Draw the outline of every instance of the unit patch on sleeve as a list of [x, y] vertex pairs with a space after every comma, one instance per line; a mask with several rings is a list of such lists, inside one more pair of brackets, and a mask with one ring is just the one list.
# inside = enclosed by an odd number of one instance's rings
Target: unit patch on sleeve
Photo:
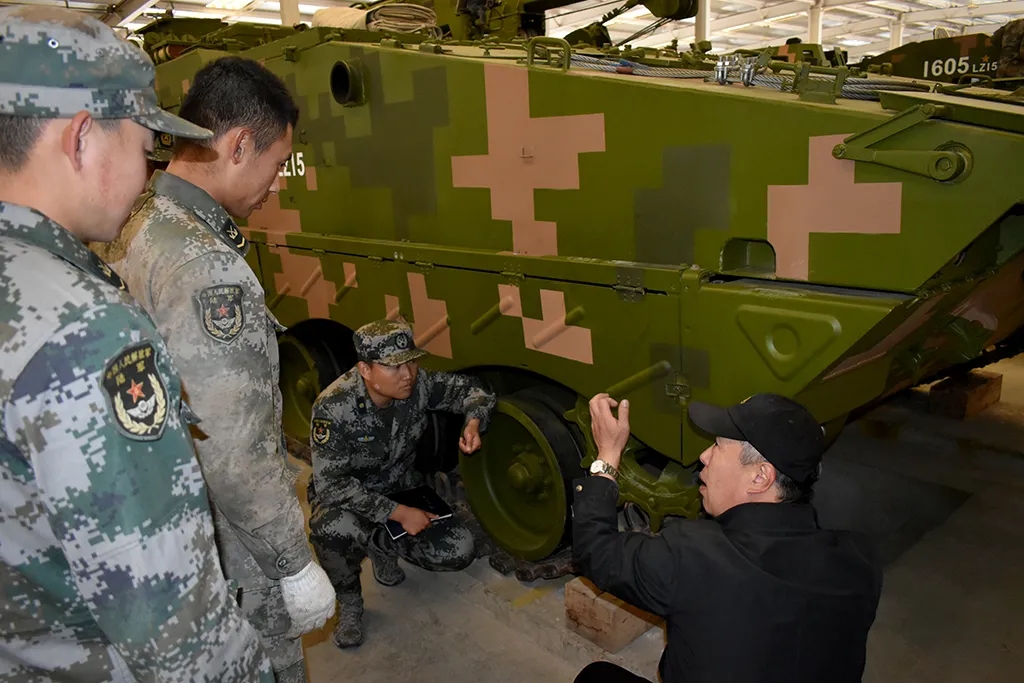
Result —
[[242, 303], [243, 297], [243, 288], [239, 285], [232, 284], [212, 286], [203, 289], [197, 296], [201, 326], [208, 335], [217, 341], [228, 344], [234, 341], [242, 331], [245, 322]]
[[167, 392], [156, 366], [154, 348], [150, 341], [124, 348], [106, 364], [102, 380], [102, 385], [110, 400], [115, 424], [124, 435], [131, 439], [144, 441], [155, 440], [161, 438], [167, 419]]
[[312, 440], [317, 445], [323, 446], [330, 440], [330, 420], [322, 418], [314, 418], [312, 421]]

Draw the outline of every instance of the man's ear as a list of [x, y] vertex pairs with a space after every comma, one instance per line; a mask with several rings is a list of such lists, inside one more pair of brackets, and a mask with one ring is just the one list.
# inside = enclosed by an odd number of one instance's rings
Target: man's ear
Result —
[[755, 494], [765, 493], [774, 486], [777, 475], [775, 468], [769, 462], [765, 461], [760, 463], [753, 471], [753, 476], [750, 485], [748, 489], [748, 493]]
[[95, 120], [88, 112], [83, 110], [77, 113], [63, 129], [61, 137], [62, 152], [66, 155], [75, 171], [80, 172], [83, 166], [83, 158], [87, 145], [96, 143], [94, 132], [99, 127], [95, 125]]
[[221, 155], [229, 160], [234, 164], [241, 164], [252, 152], [252, 136], [251, 131], [243, 127], [235, 127], [226, 132], [222, 137], [217, 146]]
[[370, 382], [371, 374], [371, 366], [367, 363], [363, 361], [358, 361], [357, 365], [359, 370], [359, 372], [363, 379]]

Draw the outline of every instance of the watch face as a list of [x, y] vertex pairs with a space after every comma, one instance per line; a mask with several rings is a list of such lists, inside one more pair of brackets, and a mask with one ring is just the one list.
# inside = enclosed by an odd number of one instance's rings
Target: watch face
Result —
[[590, 472], [593, 473], [597, 473], [601, 471], [600, 462], [596, 460], [591, 464], [590, 468]]

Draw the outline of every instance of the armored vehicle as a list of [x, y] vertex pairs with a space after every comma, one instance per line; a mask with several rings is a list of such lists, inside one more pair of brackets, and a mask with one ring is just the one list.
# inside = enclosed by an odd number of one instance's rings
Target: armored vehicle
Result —
[[917, 77], [951, 83], [958, 82], [962, 76], [988, 76], [994, 78], [999, 62], [999, 45], [987, 34], [962, 35], [908, 43], [873, 57], [866, 58], [857, 66], [866, 69], [880, 70], [883, 65], [888, 64], [888, 71], [897, 76]]
[[[734, 56], [760, 56], [767, 49], [771, 59], [789, 63], [806, 62], [813, 66], [830, 66], [837, 67], [846, 66], [847, 58], [847, 52], [839, 48], [827, 49], [822, 44], [806, 43], [798, 39], [791, 39], [784, 44], [756, 49], [742, 48], [729, 53]], [[710, 46], [706, 51], [710, 52]]]
[[1020, 44], [1024, 32], [1024, 19], [1007, 23], [991, 35], [985, 34], [939, 37], [929, 40], [908, 43], [873, 57], [866, 58], [855, 66], [866, 73], [882, 73], [908, 77], [915, 77], [949, 83], [983, 83], [992, 87], [1011, 90], [1024, 85], [1024, 47]]
[[[856, 75], [844, 67], [779, 62], [768, 54], [725, 60], [695, 50], [604, 48], [540, 35], [527, 16], [538, 2], [437, 0], [433, 7], [449, 28], [402, 33], [319, 25], [245, 47], [203, 39], [157, 67], [161, 104], [175, 111], [198, 68], [228, 52], [259, 60], [285, 80], [302, 108], [293, 155], [281, 171], [281, 190], [243, 225], [251, 244], [248, 259], [266, 289], [268, 307], [288, 329], [280, 338], [287, 433], [299, 441], [308, 440], [310, 405], [321, 389], [353, 364], [350, 336], [357, 326], [383, 317], [409, 320], [431, 368], [476, 373], [501, 396], [481, 453], [457, 458], [469, 503], [483, 527], [509, 554], [530, 560], [547, 557], [567, 542], [568, 485], [595, 457], [586, 404], [598, 391], [631, 401], [632, 434], [620, 475], [621, 500], [637, 524], [658, 529], [666, 515], [697, 516], [701, 503], [694, 482], [699, 455], [711, 442], [685, 418], [691, 399], [729, 405], [758, 392], [778, 392], [807, 403], [832, 438], [856, 412], [921, 381], [1017, 352], [1024, 309], [1024, 105], [1013, 93], [916, 79]], [[428, 447], [449, 455], [461, 423], [440, 420]]]

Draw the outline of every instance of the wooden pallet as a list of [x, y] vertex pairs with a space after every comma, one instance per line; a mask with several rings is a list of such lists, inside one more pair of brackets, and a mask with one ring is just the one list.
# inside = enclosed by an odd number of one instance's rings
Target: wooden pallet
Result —
[[961, 420], [977, 415], [1001, 399], [1002, 375], [994, 372], [979, 370], [972, 370], [964, 375], [946, 378], [931, 387], [929, 393], [929, 411], [952, 419]]
[[577, 577], [565, 585], [565, 605], [567, 626], [573, 631], [593, 642], [608, 652], [615, 653], [655, 626], [659, 626], [663, 620], [631, 605], [606, 592], [602, 592], [588, 579]]

